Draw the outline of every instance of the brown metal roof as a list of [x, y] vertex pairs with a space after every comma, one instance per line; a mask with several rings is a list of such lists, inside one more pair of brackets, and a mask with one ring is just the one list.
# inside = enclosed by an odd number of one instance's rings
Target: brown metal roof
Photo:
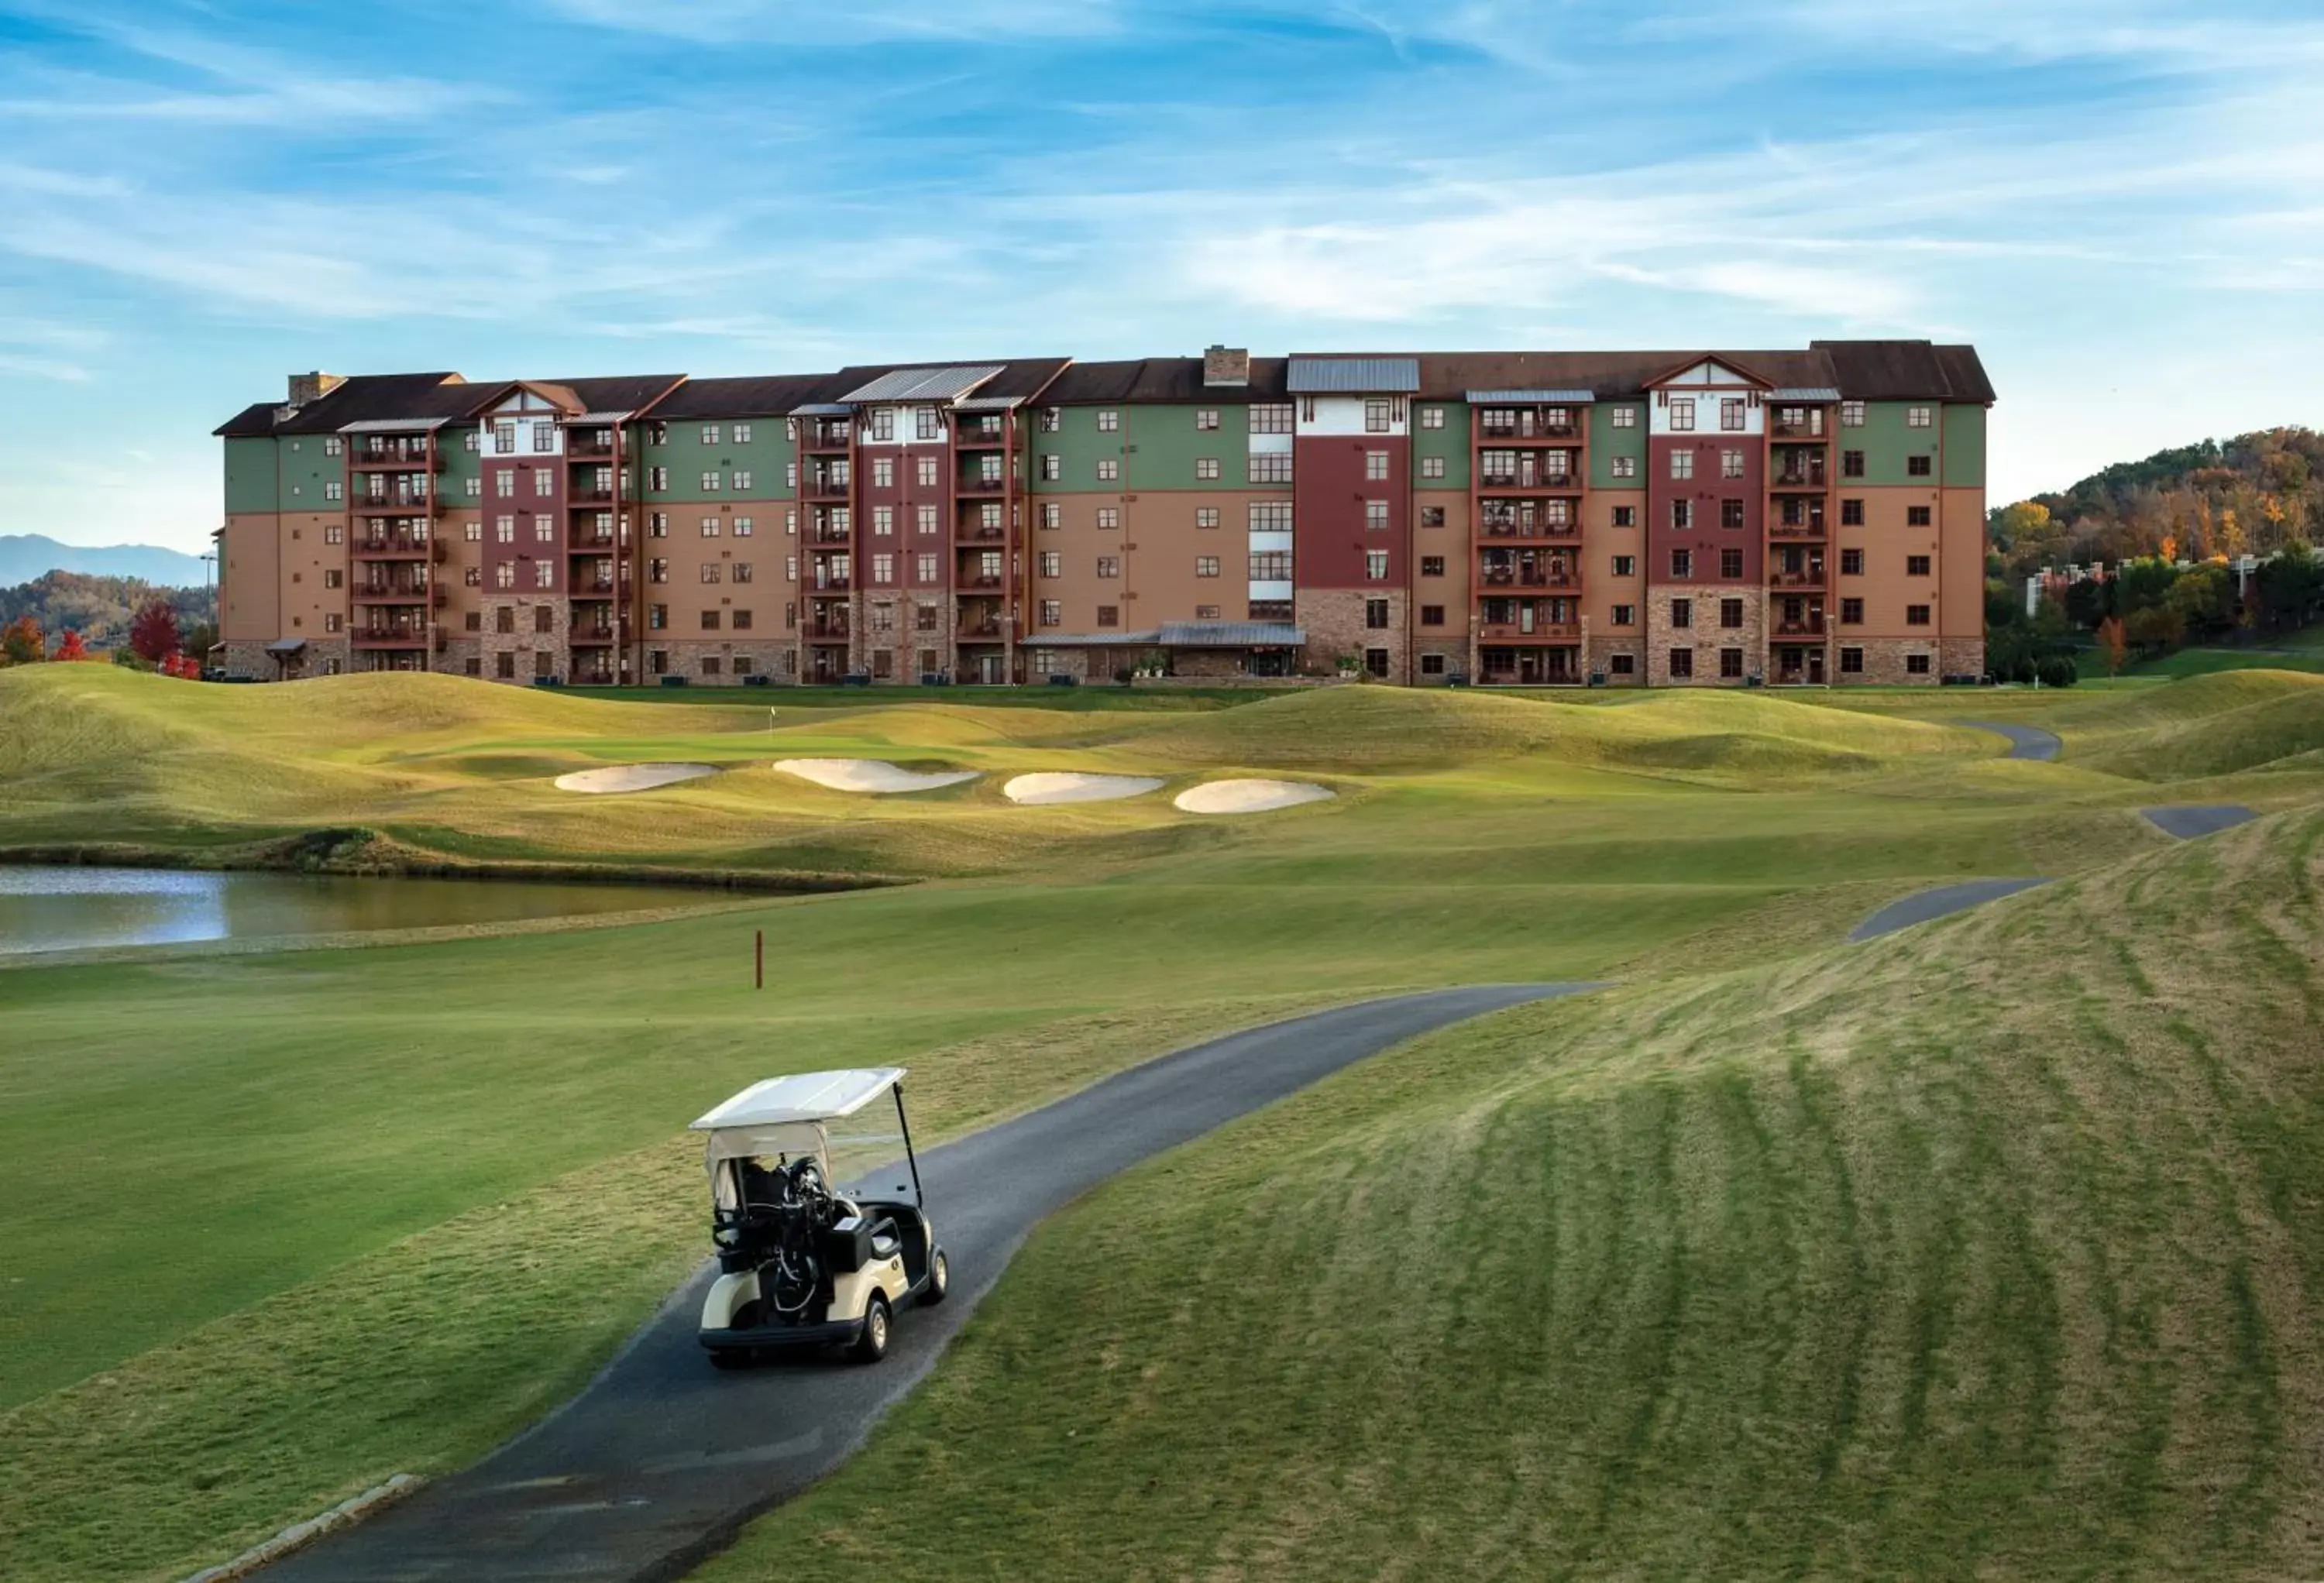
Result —
[[1237, 400], [1279, 400], [1286, 396], [1288, 359], [1252, 357], [1248, 385], [1206, 385], [1204, 381], [1204, 360], [1199, 357], [1169, 357], [1072, 364], [1057, 378], [1040, 399], [1045, 405], [1082, 405], [1106, 402], [1231, 402]]
[[283, 434], [332, 433], [348, 422], [408, 417], [420, 419], [466, 416], [506, 384], [466, 384], [456, 372], [352, 376], [323, 396], [282, 416], [286, 403], [259, 403], [246, 409], [214, 432], [229, 437], [248, 437]]
[[1830, 358], [1837, 376], [1835, 382], [1849, 399], [1896, 400], [1919, 398], [1951, 401], [1990, 403], [1997, 398], [1973, 345], [1936, 345], [1926, 340], [1884, 340], [1880, 341], [1815, 341], [1811, 345]]
[[657, 419], [674, 420], [786, 416], [808, 400], [833, 378], [825, 373], [787, 375], [688, 379], [652, 407], [651, 416]]
[[573, 395], [580, 403], [579, 410], [589, 412], [638, 412], [653, 402], [657, 398], [685, 382], [687, 377], [680, 373], [648, 375], [628, 375], [572, 379], [534, 382], [560, 389]]

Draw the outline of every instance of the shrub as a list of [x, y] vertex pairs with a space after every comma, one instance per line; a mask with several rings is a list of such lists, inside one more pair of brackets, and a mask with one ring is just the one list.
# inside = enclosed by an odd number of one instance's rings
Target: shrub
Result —
[[2035, 669], [2041, 686], [2054, 687], [2066, 687], [2073, 686], [2079, 677], [2075, 662], [2069, 658], [2051, 657], [2041, 660]]

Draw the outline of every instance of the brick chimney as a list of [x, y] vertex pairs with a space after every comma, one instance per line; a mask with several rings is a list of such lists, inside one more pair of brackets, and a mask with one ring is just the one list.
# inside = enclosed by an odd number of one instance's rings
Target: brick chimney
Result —
[[1213, 345], [1206, 348], [1204, 357], [1204, 382], [1206, 387], [1223, 386], [1247, 386], [1250, 382], [1250, 352], [1246, 349]]
[[295, 408], [320, 399], [345, 382], [346, 377], [320, 372], [290, 374], [288, 379], [288, 404]]

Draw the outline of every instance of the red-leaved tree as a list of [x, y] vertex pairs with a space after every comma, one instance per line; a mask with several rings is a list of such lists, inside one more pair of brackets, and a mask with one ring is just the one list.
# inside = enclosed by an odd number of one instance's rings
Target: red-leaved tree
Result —
[[130, 630], [129, 640], [132, 650], [140, 658], [159, 667], [181, 647], [175, 612], [167, 602], [155, 598], [145, 603], [134, 617]]
[[42, 662], [46, 657], [46, 648], [42, 628], [36, 618], [27, 614], [0, 629], [0, 664], [15, 665]]
[[75, 630], [67, 630], [50, 656], [51, 661], [66, 663], [86, 661], [89, 656], [80, 633]]
[[180, 652], [172, 652], [161, 662], [161, 670], [163, 675], [182, 679], [199, 679], [201, 673], [201, 664], [191, 656]]

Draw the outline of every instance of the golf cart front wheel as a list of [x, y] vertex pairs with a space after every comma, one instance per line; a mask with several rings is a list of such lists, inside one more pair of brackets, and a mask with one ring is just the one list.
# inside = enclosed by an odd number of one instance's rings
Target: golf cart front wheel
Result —
[[890, 1304], [884, 1295], [875, 1292], [869, 1300], [861, 1333], [854, 1346], [853, 1358], [857, 1362], [868, 1364], [879, 1362], [888, 1350], [892, 1321]]
[[928, 1279], [920, 1299], [925, 1305], [934, 1305], [942, 1302], [948, 1293], [949, 1277], [948, 1258], [944, 1249], [939, 1247], [933, 1253], [930, 1263]]

